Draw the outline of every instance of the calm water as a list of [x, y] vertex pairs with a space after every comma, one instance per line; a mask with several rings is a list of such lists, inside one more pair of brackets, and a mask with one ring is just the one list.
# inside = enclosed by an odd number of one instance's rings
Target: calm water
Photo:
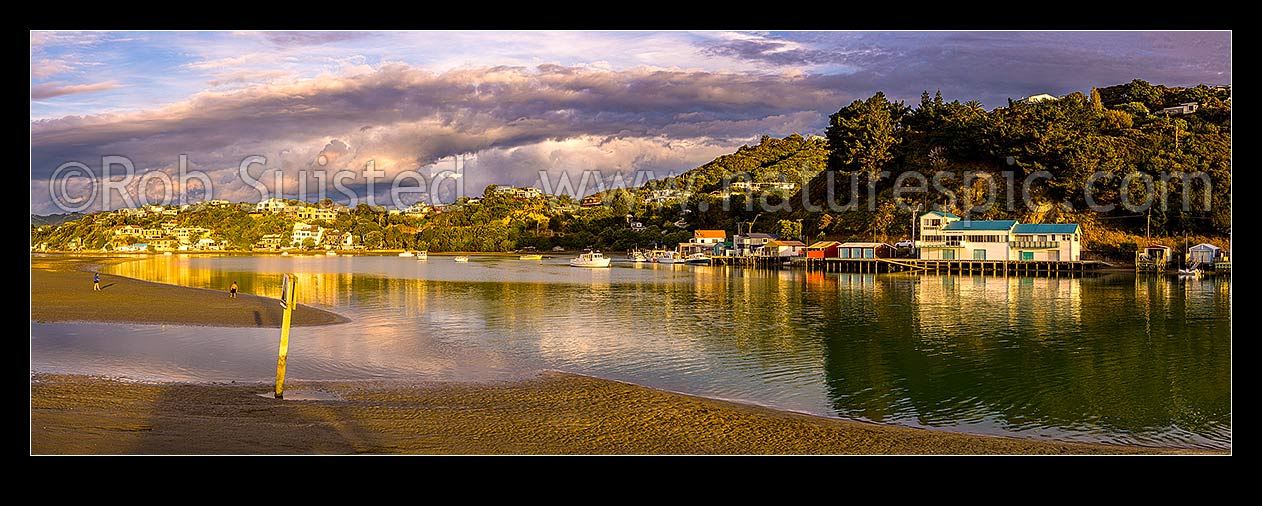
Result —
[[[542, 369], [559, 369], [699, 395], [739, 400], [828, 416], [961, 431], [1066, 440], [1230, 449], [1230, 281], [1222, 279], [1185, 280], [1117, 274], [1085, 279], [846, 274], [616, 263], [614, 269], [573, 269], [562, 258], [530, 262], [504, 257], [476, 257], [466, 265], [439, 256], [423, 262], [400, 257], [176, 257], [147, 258], [109, 268], [112, 273], [149, 280], [222, 290], [235, 279], [244, 292], [278, 297], [280, 272], [296, 273], [300, 301], [347, 315], [353, 324], [294, 329], [288, 373], [292, 379], [399, 379], [488, 380], [524, 377]], [[271, 381], [274, 371], [278, 330], [99, 324], [33, 324], [32, 369], [157, 379]]]

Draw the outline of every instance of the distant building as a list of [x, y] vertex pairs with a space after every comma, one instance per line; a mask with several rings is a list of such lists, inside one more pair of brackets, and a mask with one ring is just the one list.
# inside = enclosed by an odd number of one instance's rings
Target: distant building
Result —
[[757, 256], [776, 257], [791, 257], [804, 255], [807, 247], [803, 242], [791, 240], [773, 240], [754, 250]]
[[176, 228], [172, 230], [172, 233], [179, 243], [186, 245], [199, 240], [204, 235], [210, 232], [210, 230], [198, 227], [184, 227], [182, 228]]
[[807, 247], [807, 257], [812, 259], [833, 258], [837, 258], [839, 255], [838, 251], [841, 243], [834, 241], [819, 241]]
[[271, 250], [276, 250], [281, 248], [282, 235], [278, 234], [267, 234], [262, 236], [256, 244], [256, 248]]
[[298, 219], [310, 221], [332, 221], [337, 219], [337, 212], [331, 209], [323, 209], [315, 207], [303, 207], [297, 210], [297, 215]]
[[766, 233], [747, 233], [734, 236], [733, 241], [733, 253], [737, 256], [745, 256], [752, 255], [754, 250], [776, 239], [777, 235]]
[[877, 242], [846, 242], [837, 246], [837, 258], [863, 259], [884, 258], [890, 258], [894, 256], [894, 248], [889, 244]]
[[588, 208], [598, 206], [602, 204], [602, 198], [597, 195], [589, 195], [591, 196], [584, 197], [581, 201], [581, 207]]
[[669, 188], [667, 189], [663, 189], [653, 190], [649, 192], [649, 196], [645, 200], [646, 203], [660, 203], [684, 199], [691, 196], [691, 192], [687, 192]]
[[300, 222], [296, 222], [293, 227], [291, 243], [295, 247], [301, 247], [306, 239], [312, 239], [316, 246], [320, 245], [323, 239], [325, 228], [314, 225], [310, 225]]
[[1202, 243], [1188, 249], [1188, 258], [1187, 262], [1189, 266], [1194, 265], [1210, 265], [1225, 258], [1224, 252], [1216, 246], [1206, 243]]
[[113, 233], [114, 236], [141, 236], [144, 230], [140, 227], [131, 225], [125, 225], [114, 230]]
[[1081, 228], [1076, 224], [1019, 224], [1014, 220], [961, 220], [955, 215], [935, 211], [920, 216], [920, 235], [916, 243], [920, 259], [947, 260], [1057, 261], [1081, 261]]
[[273, 213], [278, 213], [283, 211], [287, 205], [283, 199], [275, 198], [270, 198], [260, 202], [256, 205], [256, 209], [258, 212]]
[[736, 181], [730, 184], [729, 189], [735, 192], [789, 192], [794, 190], [798, 187], [796, 183], [779, 181], [763, 182]]
[[1195, 102], [1191, 102], [1187, 103], [1183, 103], [1176, 106], [1163, 108], [1157, 111], [1156, 114], [1177, 115], [1182, 115], [1195, 113], [1199, 109], [1199, 104]]
[[1022, 98], [1018, 102], [1031, 104], [1051, 100], [1057, 100], [1058, 98], [1052, 95], [1043, 93]]

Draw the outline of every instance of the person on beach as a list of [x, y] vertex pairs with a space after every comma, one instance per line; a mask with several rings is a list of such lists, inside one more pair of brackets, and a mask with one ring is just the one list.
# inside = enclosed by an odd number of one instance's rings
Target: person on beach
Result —
[[230, 293], [230, 298], [232, 299], [236, 299], [237, 289], [238, 291], [238, 286], [236, 281], [233, 281], [231, 284], [229, 289]]
[[94, 273], [94, 286], [93, 290], [96, 291], [101, 291], [99, 273]]

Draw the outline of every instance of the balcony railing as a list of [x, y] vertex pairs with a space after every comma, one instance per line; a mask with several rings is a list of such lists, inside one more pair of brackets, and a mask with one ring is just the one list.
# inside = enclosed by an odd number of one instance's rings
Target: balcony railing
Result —
[[919, 248], [959, 248], [963, 246], [960, 241], [917, 241], [916, 245]]
[[1010, 241], [1010, 247], [1024, 249], [1055, 249], [1059, 248], [1059, 241]]

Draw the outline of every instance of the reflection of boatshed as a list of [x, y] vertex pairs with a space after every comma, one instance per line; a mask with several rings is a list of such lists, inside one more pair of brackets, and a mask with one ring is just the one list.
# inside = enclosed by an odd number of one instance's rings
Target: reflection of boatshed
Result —
[[1136, 270], [1142, 272], [1158, 272], [1166, 270], [1170, 257], [1171, 248], [1166, 246], [1153, 244], [1145, 247], [1136, 253]]
[[820, 241], [807, 247], [807, 258], [838, 258], [838, 248], [842, 244], [836, 241]]
[[1190, 248], [1188, 252], [1188, 264], [1193, 265], [1202, 264], [1209, 265], [1223, 257], [1222, 250], [1216, 246], [1206, 243], [1202, 243]]
[[884, 243], [866, 242], [847, 242], [838, 246], [838, 258], [844, 258], [856, 259], [865, 258], [891, 258], [894, 252], [894, 248], [888, 244]]

